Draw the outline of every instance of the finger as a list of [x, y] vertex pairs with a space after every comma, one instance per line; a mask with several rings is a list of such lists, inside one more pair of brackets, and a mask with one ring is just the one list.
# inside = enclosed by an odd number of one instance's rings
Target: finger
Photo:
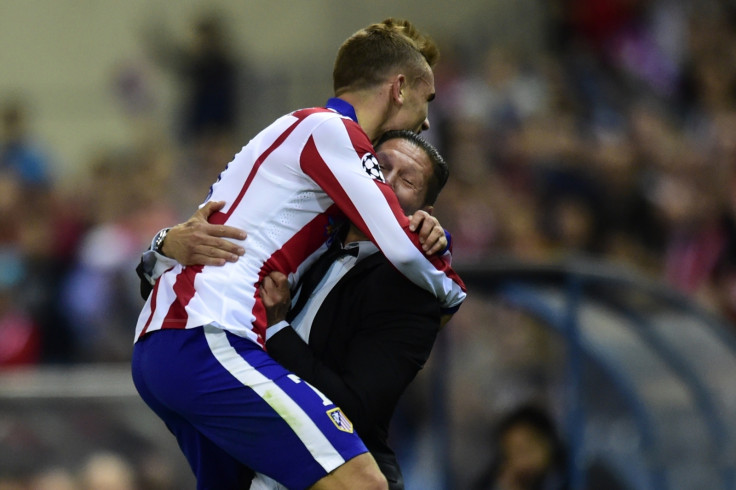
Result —
[[280, 295], [282, 295], [288, 301], [290, 298], [290, 287], [288, 277], [284, 274], [279, 271], [274, 271], [269, 274], [269, 278], [273, 280], [274, 285]]
[[421, 226], [417, 231], [420, 243], [424, 244], [425, 243], [429, 242], [438, 224], [434, 221], [429, 219], [422, 220]]
[[233, 262], [233, 260], [228, 260], [225, 258], [207, 256], [200, 254], [193, 254], [191, 258], [191, 263], [194, 264], [208, 266], [221, 266], [228, 262]]
[[277, 271], [274, 271], [269, 274], [275, 285], [281, 290], [284, 291], [289, 291], [289, 278], [282, 272]]
[[432, 255], [440, 252], [444, 250], [447, 246], [448, 242], [443, 229], [439, 228], [432, 236], [428, 242], [428, 247], [426, 251], [428, 255]]
[[273, 290], [274, 286], [273, 280], [268, 276], [266, 276], [262, 281], [261, 285], [261, 289], [268, 295]]
[[[438, 244], [436, 243], [444, 239], [444, 232], [439, 226], [435, 226], [427, 233], [422, 242], [423, 246], [423, 250], [427, 251], [434, 247]], [[423, 229], [422, 231], [423, 233], [427, 230]]]
[[[244, 255], [245, 249], [241, 246], [228, 240], [217, 238], [207, 237], [200, 246], [203, 249], [198, 251], [208, 256], [219, 257], [229, 259]], [[234, 255], [235, 257], [230, 257]]]
[[428, 214], [420, 210], [412, 214], [409, 218], [409, 227], [410, 231], [416, 231], [422, 224], [425, 218]]
[[276, 284], [283, 284], [283, 283], [288, 281], [288, 277], [283, 273], [279, 271], [272, 271], [267, 277], [271, 278]]
[[205, 231], [208, 235], [225, 238], [230, 238], [239, 240], [243, 240], [247, 237], [247, 233], [243, 230], [238, 228], [226, 225], [208, 225]]
[[224, 265], [225, 262], [236, 262], [243, 253], [229, 252], [214, 247], [201, 246], [192, 252], [189, 262], [192, 264], [207, 265]]
[[446, 243], [445, 241], [444, 245], [442, 241], [438, 241], [426, 251], [426, 255], [433, 255], [439, 253], [445, 249], [446, 247]]

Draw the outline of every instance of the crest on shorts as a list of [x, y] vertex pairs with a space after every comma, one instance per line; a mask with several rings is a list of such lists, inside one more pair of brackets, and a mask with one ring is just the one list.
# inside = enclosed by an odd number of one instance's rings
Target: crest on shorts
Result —
[[381, 182], [385, 182], [384, 178], [381, 171], [379, 163], [374, 155], [370, 153], [366, 153], [362, 159], [362, 164], [363, 168], [370, 177]]
[[326, 412], [337, 428], [342, 431], [350, 433], [353, 433], [353, 425], [350, 421], [344, 414], [340, 408], [334, 408]]

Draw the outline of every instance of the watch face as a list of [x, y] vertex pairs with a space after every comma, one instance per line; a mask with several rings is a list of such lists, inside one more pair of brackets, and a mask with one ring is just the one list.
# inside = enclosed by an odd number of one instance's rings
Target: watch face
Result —
[[161, 251], [162, 245], [166, 236], [168, 232], [168, 229], [161, 231], [157, 236], [155, 241], [154, 250], [155, 251], [160, 253]]

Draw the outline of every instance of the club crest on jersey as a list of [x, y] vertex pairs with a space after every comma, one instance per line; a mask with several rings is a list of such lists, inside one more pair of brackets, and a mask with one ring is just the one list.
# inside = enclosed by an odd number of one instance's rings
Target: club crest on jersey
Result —
[[370, 177], [381, 182], [385, 182], [384, 178], [381, 171], [379, 163], [374, 155], [368, 152], [362, 159], [362, 164], [363, 168]]
[[350, 433], [353, 433], [353, 425], [347, 417], [343, 413], [340, 408], [334, 408], [326, 412], [337, 428], [342, 431]]

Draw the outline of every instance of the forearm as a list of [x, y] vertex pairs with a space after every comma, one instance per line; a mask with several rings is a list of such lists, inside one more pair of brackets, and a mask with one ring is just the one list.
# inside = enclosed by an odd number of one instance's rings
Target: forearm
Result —
[[172, 227], [160, 230], [154, 237], [148, 250], [144, 252], [136, 271], [141, 280], [141, 294], [144, 299], [148, 297], [156, 280], [167, 270], [179, 264], [185, 265], [223, 265], [227, 262], [234, 262], [246, 252], [239, 242], [245, 239], [247, 235], [243, 230], [228, 226], [210, 224], [207, 219], [226, 204], [222, 201], [209, 201], [202, 206], [185, 222]]

